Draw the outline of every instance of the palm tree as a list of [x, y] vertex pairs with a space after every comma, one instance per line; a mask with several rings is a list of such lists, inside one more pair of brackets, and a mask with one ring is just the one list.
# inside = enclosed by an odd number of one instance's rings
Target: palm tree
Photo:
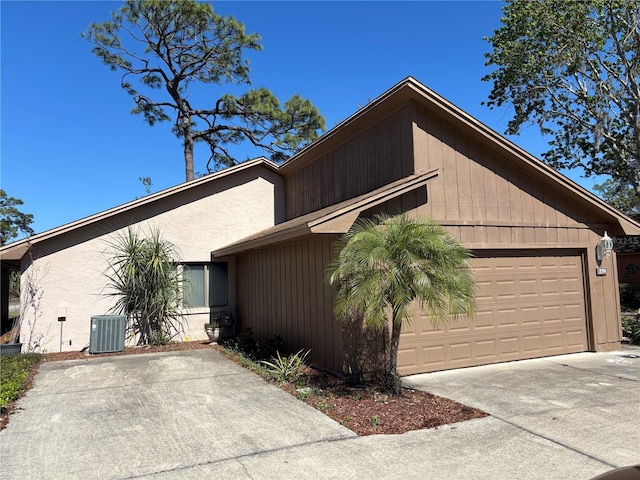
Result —
[[475, 308], [475, 284], [467, 262], [469, 251], [449, 235], [442, 227], [425, 217], [410, 218], [405, 212], [396, 216], [378, 215], [373, 220], [367, 219], [359, 220], [344, 237], [339, 245], [337, 257], [330, 267], [330, 282], [336, 289], [335, 314], [342, 319], [363, 318], [367, 326], [382, 331], [387, 325], [387, 315], [391, 314], [391, 336], [385, 383], [386, 388], [395, 394], [402, 394], [401, 381], [397, 371], [397, 355], [402, 324], [412, 320], [412, 303], [416, 299], [436, 326], [460, 316], [470, 316]]
[[163, 239], [159, 230], [152, 230], [146, 238], [130, 227], [110, 244], [113, 254], [109, 261], [108, 286], [112, 292], [107, 295], [116, 297], [116, 303], [112, 309], [114, 313], [127, 315], [129, 331], [138, 337], [138, 344], [153, 344], [164, 343], [183, 330], [182, 317], [179, 307], [180, 289], [181, 285], [180, 274], [174, 263], [178, 256], [175, 245]]

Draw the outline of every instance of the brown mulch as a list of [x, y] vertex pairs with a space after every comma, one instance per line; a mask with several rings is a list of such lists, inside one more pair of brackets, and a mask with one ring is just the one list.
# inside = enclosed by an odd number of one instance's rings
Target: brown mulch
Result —
[[426, 392], [405, 388], [402, 395], [397, 396], [386, 393], [380, 384], [349, 386], [334, 376], [307, 368], [306, 377], [311, 391], [297, 388], [291, 385], [282, 385], [284, 389], [306, 403], [314, 407], [361, 436], [376, 434], [399, 434], [414, 430], [433, 428], [486, 416], [484, 412]]
[[[284, 390], [317, 409], [361, 436], [376, 434], [399, 434], [414, 430], [438, 427], [487, 416], [485, 412], [472, 408], [451, 400], [421, 391], [405, 388], [402, 395], [396, 396], [386, 393], [381, 385], [377, 384], [350, 386], [335, 376], [306, 366], [302, 383], [307, 386], [303, 387], [287, 383], [278, 385]], [[218, 350], [228, 358], [237, 363], [237, 354], [218, 347]]]
[[[405, 388], [402, 396], [395, 396], [385, 393], [379, 385], [374, 384], [358, 386], [349, 386], [335, 376], [306, 367], [305, 372], [305, 382], [308, 387], [301, 389], [291, 384], [281, 384], [281, 388], [322, 412], [359, 435], [384, 434], [398, 434], [414, 430], [437, 427], [486, 416], [484, 412], [429, 393]], [[89, 355], [84, 352], [71, 352], [51, 353], [44, 355], [43, 362], [73, 360], [146, 353], [178, 351], [211, 348], [207, 341], [194, 341], [160, 346], [128, 347], [122, 352]], [[0, 416], [0, 430], [4, 429], [11, 413], [15, 408], [15, 402], [8, 410]], [[23, 393], [31, 387], [37, 368], [28, 380]], [[233, 360], [233, 356], [226, 356]]]
[[77, 351], [53, 353], [48, 353], [44, 355], [43, 361], [47, 362], [52, 361], [60, 361], [86, 359], [135, 354], [178, 351], [211, 348], [209, 341], [190, 341], [192, 342], [172, 343], [162, 346], [141, 346], [127, 347], [121, 352], [94, 354], [90, 354], [86, 352]]

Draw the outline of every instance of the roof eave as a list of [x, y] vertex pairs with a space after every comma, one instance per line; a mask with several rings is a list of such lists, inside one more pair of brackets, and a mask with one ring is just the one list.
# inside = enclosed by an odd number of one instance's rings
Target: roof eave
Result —
[[241, 171], [260, 166], [264, 167], [278, 174], [278, 165], [263, 157], [259, 157], [229, 168], [180, 184], [98, 213], [63, 225], [0, 247], [0, 259], [5, 260], [20, 260], [32, 245], [106, 219], [112, 216], [146, 205], [163, 198], [174, 195], [197, 186], [218, 180]]
[[340, 142], [343, 135], [350, 136], [350, 129], [355, 128], [372, 117], [380, 117], [395, 111], [409, 101], [414, 101], [443, 118], [454, 126], [464, 129], [477, 139], [491, 144], [522, 161], [539, 174], [551, 179], [574, 194], [603, 211], [628, 235], [640, 235], [640, 222], [634, 220], [620, 212], [589, 191], [558, 172], [478, 120], [471, 116], [412, 77], [407, 77], [346, 119], [341, 122], [320, 138], [307, 146], [280, 166], [280, 171], [284, 176], [303, 167], [326, 149], [330, 149], [335, 141]]
[[[431, 179], [438, 175], [438, 170], [432, 170], [412, 176], [408, 179], [403, 179], [399, 181], [392, 187], [370, 195], [366, 195], [363, 199], [334, 210], [288, 229], [279, 231], [256, 238], [239, 241], [212, 252], [212, 257], [221, 257], [271, 245], [275, 243], [296, 239], [309, 234], [344, 234], [349, 230], [362, 211], [376, 206], [388, 200], [425, 185]], [[296, 218], [289, 221], [295, 222]]]

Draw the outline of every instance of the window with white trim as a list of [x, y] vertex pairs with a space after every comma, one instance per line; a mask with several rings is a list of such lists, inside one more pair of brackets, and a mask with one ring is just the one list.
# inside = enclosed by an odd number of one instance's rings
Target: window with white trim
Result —
[[215, 307], [228, 306], [229, 301], [228, 272], [228, 266], [227, 262], [214, 262], [212, 263], [191, 263], [183, 264], [183, 281], [184, 279], [183, 292], [184, 297], [183, 304], [187, 307]]

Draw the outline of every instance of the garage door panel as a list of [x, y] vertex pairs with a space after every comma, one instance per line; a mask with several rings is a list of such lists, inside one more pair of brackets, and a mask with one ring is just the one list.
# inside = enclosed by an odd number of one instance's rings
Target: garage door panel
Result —
[[493, 312], [492, 310], [487, 310], [483, 311], [477, 311], [475, 317], [475, 321], [473, 326], [474, 330], [478, 331], [482, 330], [493, 329], [494, 327]]
[[402, 332], [400, 347], [404, 361], [399, 358], [399, 370], [401, 374], [424, 372], [583, 351], [587, 349], [586, 323], [581, 258], [577, 256], [474, 258], [471, 263], [478, 287], [476, 299], [478, 306], [473, 322], [462, 319], [442, 328], [434, 329], [428, 317], [417, 309], [412, 326]]
[[414, 315], [414, 320], [411, 325], [402, 330], [402, 337], [411, 335], [424, 336], [438, 336], [445, 332], [455, 333], [460, 332], [469, 332], [475, 325], [467, 319], [459, 319], [446, 325], [444, 325], [437, 327], [433, 327], [430, 317], [420, 314], [417, 319], [417, 321]]
[[575, 330], [566, 332], [566, 343], [569, 348], [573, 349], [573, 352], [578, 352], [587, 350], [587, 348], [584, 329], [580, 328]]
[[491, 339], [487, 340], [480, 340], [476, 341], [476, 357], [479, 359], [493, 359], [497, 357], [498, 347], [498, 341], [495, 339]]
[[558, 332], [558, 333], [549, 334], [545, 335], [546, 346], [547, 350], [558, 350], [563, 348], [564, 344], [563, 340], [562, 333]]
[[[424, 364], [424, 360], [416, 358], [419, 352], [419, 349], [410, 347], [403, 347], [405, 348], [399, 346], [398, 351], [398, 365], [403, 365], [405, 370], [412, 370], [419, 367], [422, 364]], [[442, 363], [442, 361], [438, 360], [436, 362]], [[443, 360], [444, 358], [442, 355], [441, 357]]]
[[518, 338], [516, 337], [506, 337], [498, 339], [498, 344], [500, 348], [500, 358], [506, 358], [510, 355], [515, 359], [518, 355], [520, 350]]
[[524, 326], [537, 325], [539, 324], [540, 312], [541, 306], [532, 306], [530, 307], [521, 307], [520, 311], [521, 317], [521, 324]]
[[525, 354], [533, 356], [538, 356], [543, 352], [541, 334], [537, 333], [537, 334], [523, 336], [523, 346], [522, 350]]
[[507, 328], [510, 327], [517, 326], [519, 319], [517, 313], [518, 308], [501, 308], [494, 311], [494, 318], [498, 321], [494, 323], [494, 328], [497, 327]]
[[537, 297], [539, 294], [538, 288], [538, 284], [535, 279], [520, 279], [519, 284], [520, 289], [519, 296], [522, 298], [526, 298]]

